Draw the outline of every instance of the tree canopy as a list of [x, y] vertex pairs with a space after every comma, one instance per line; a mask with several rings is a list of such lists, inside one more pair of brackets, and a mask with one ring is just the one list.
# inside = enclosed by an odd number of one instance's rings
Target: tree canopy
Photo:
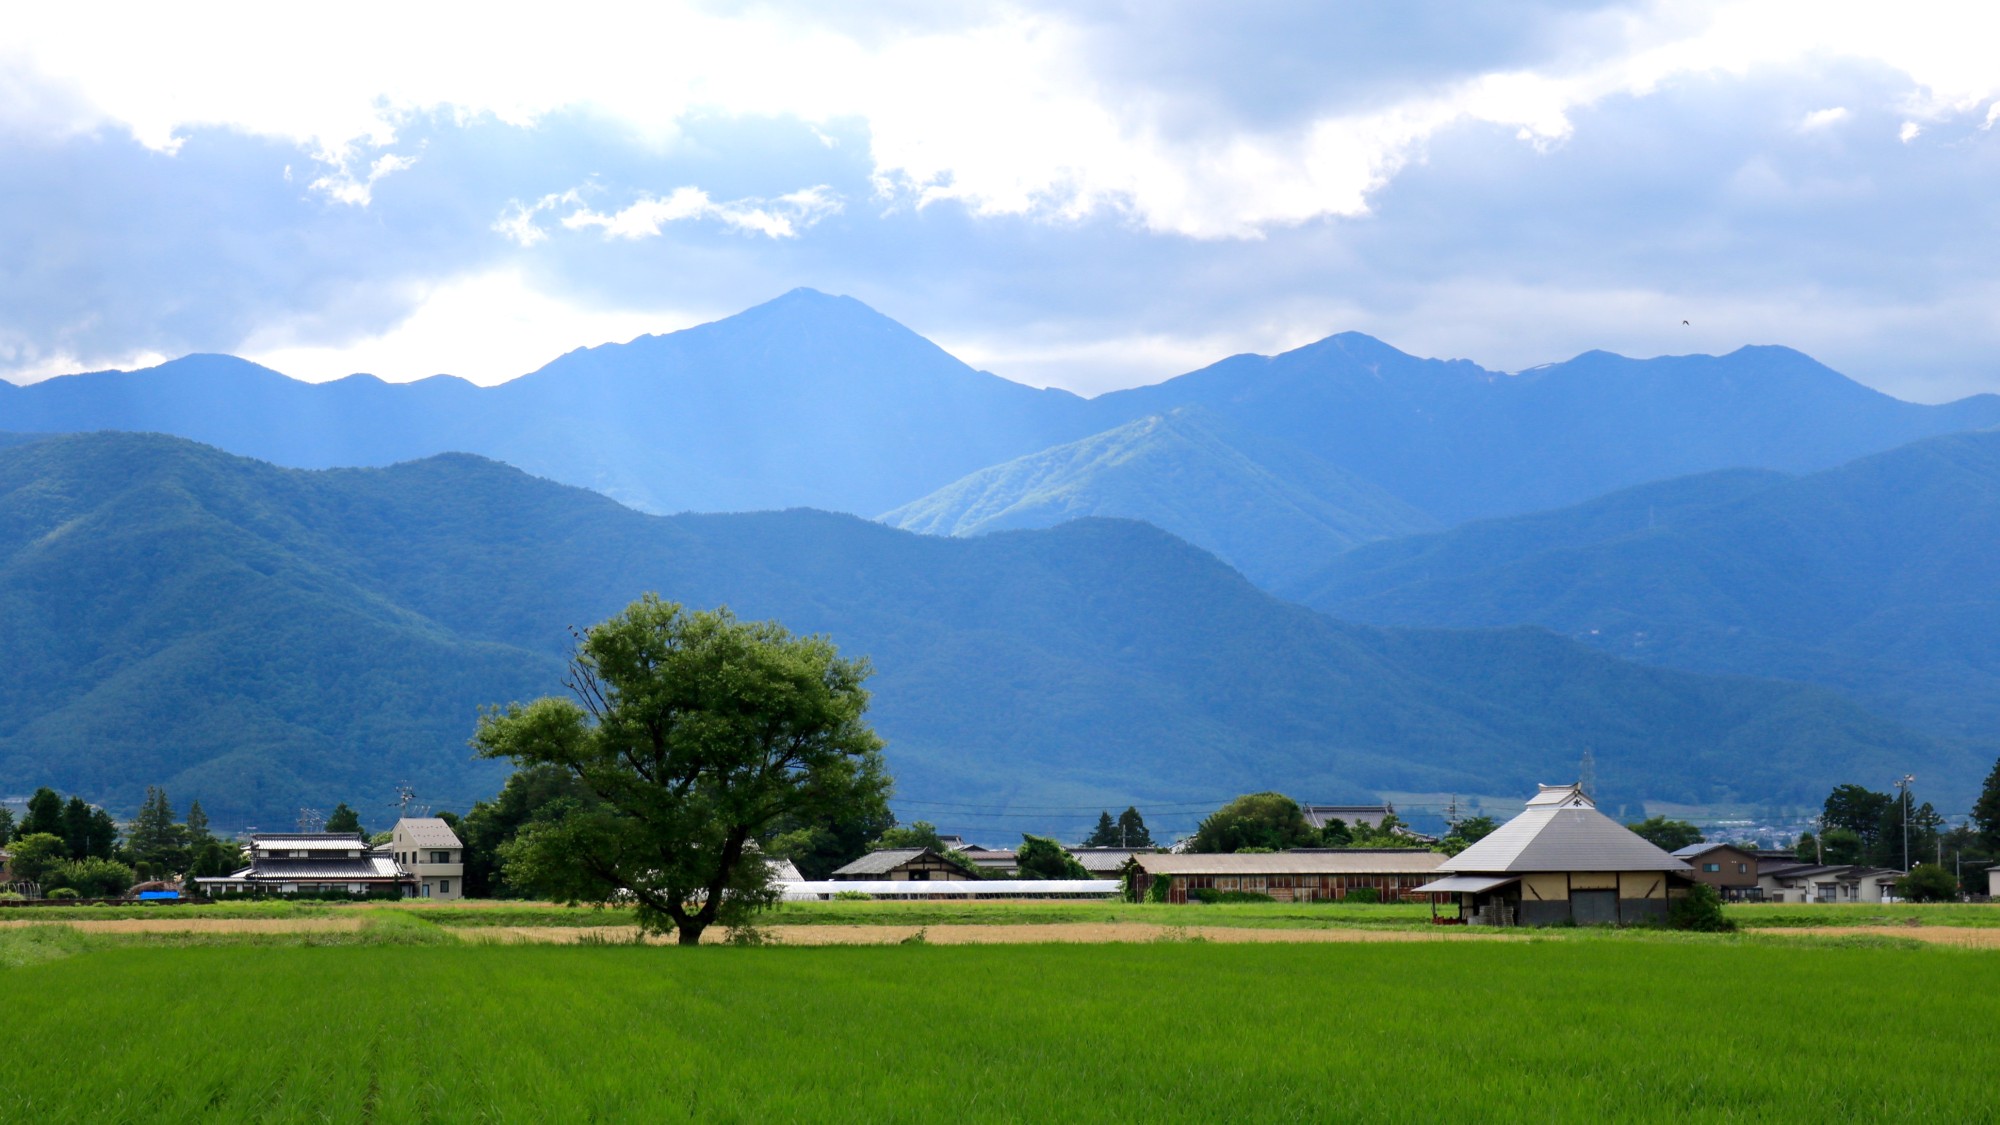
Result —
[[1289, 797], [1274, 791], [1239, 796], [1202, 821], [1189, 845], [1191, 851], [1213, 853], [1235, 852], [1255, 848], [1276, 850], [1316, 846], [1320, 843], [1320, 835], [1305, 818], [1299, 805]]
[[1971, 820], [1979, 831], [1982, 843], [1989, 853], [2000, 853], [2000, 760], [1996, 760], [1994, 768], [1985, 781], [1982, 790], [1971, 811]]
[[716, 920], [736, 926], [768, 898], [768, 867], [744, 860], [751, 842], [783, 821], [831, 821], [850, 803], [885, 799], [890, 783], [881, 758], [881, 741], [865, 722], [867, 661], [842, 658], [826, 637], [792, 635], [776, 622], [741, 622], [726, 610], [690, 611], [650, 594], [584, 633], [570, 663], [570, 699], [548, 697], [483, 715], [474, 743], [483, 757], [509, 759], [519, 766], [555, 766], [572, 776], [596, 803], [568, 802], [555, 817], [530, 823], [501, 851], [508, 880], [574, 902], [631, 901], [643, 930], [676, 929], [681, 944], [694, 944]]
[[1017, 869], [1022, 880], [1091, 879], [1092, 875], [1054, 839], [1025, 834], [1017, 851]]
[[1082, 842], [1081, 847], [1153, 847], [1153, 841], [1141, 815], [1134, 805], [1129, 807], [1114, 820], [1107, 809], [1101, 812], [1099, 821], [1093, 830]]
[[1700, 830], [1692, 823], [1670, 819], [1662, 815], [1657, 815], [1644, 820], [1627, 824], [1628, 829], [1662, 849], [1670, 852], [1703, 842], [1704, 838]]
[[356, 833], [366, 838], [368, 834], [363, 827], [357, 811], [348, 806], [345, 802], [339, 802], [328, 815], [324, 824], [324, 831], [331, 833]]

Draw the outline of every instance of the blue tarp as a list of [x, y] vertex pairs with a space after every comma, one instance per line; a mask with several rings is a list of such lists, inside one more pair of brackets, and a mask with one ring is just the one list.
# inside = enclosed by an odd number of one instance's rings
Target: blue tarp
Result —
[[179, 891], [146, 891], [139, 893], [138, 898], [143, 901], [148, 900], [177, 900], [181, 897]]

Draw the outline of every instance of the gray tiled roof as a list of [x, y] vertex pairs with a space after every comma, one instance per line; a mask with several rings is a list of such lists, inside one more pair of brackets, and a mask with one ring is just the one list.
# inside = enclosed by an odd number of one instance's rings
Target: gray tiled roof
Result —
[[1577, 786], [1544, 786], [1523, 812], [1439, 867], [1445, 872], [1478, 874], [1578, 871], [1659, 871], [1690, 873], [1690, 866], [1600, 813]]
[[1702, 842], [1673, 850], [1670, 854], [1684, 859], [1699, 856], [1708, 852], [1720, 849], [1727, 849], [1754, 856], [1754, 852], [1745, 849], [1737, 845], [1721, 842]]
[[1309, 824], [1316, 828], [1324, 828], [1329, 819], [1338, 819], [1349, 825], [1362, 824], [1372, 827], [1378, 824], [1393, 811], [1389, 805], [1331, 805], [1309, 804], [1300, 808]]
[[360, 858], [299, 859], [258, 859], [247, 872], [237, 876], [263, 881], [326, 881], [395, 879], [404, 873], [392, 857], [365, 856]]
[[252, 849], [285, 850], [301, 850], [317, 852], [344, 852], [352, 850], [366, 851], [370, 845], [357, 833], [259, 833], [252, 836], [251, 845]]
[[1086, 871], [1116, 873], [1120, 871], [1132, 856], [1140, 854], [1150, 854], [1156, 850], [1151, 848], [1079, 848], [1069, 849], [1070, 853]]

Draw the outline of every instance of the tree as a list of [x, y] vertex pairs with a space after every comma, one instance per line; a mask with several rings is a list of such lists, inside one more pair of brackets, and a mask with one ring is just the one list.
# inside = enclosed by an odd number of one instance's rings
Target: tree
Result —
[[927, 848], [941, 855], [951, 850], [942, 840], [933, 824], [926, 821], [919, 820], [907, 826], [898, 825], [885, 830], [875, 844], [875, 849]]
[[464, 893], [470, 897], [520, 897], [527, 892], [506, 882], [500, 859], [501, 850], [515, 839], [522, 827], [536, 820], [559, 815], [565, 803], [592, 805], [596, 801], [571, 773], [554, 765], [534, 765], [515, 770], [492, 801], [477, 801], [455, 831], [465, 846], [463, 853]]
[[211, 835], [202, 842], [192, 847], [186, 874], [190, 877], [213, 877], [231, 874], [242, 867], [242, 850], [236, 843], [219, 840]]
[[1456, 855], [1491, 833], [1498, 826], [1491, 817], [1483, 815], [1460, 820], [1438, 844], [1435, 850], [1451, 855]]
[[80, 860], [68, 860], [57, 863], [43, 882], [44, 895], [54, 888], [69, 888], [84, 898], [108, 898], [125, 896], [137, 881], [134, 869], [116, 861], [100, 857], [87, 857]]
[[1971, 820], [1979, 831], [1982, 843], [1990, 854], [2000, 854], [2000, 760], [1996, 760], [1995, 766], [1986, 779], [1980, 795], [1972, 807]]
[[1250, 848], [1280, 849], [1317, 846], [1321, 836], [1306, 820], [1298, 804], [1290, 798], [1273, 791], [1239, 796], [1202, 821], [1189, 845], [1191, 852], [1228, 853]]
[[825, 879], [834, 871], [866, 853], [873, 843], [897, 824], [884, 794], [876, 794], [843, 807], [830, 817], [818, 814], [811, 820], [790, 817], [782, 818], [762, 846], [767, 857], [790, 859], [807, 879]]
[[337, 804], [324, 821], [324, 830], [329, 833], [356, 833], [366, 838], [367, 834], [361, 823], [358, 813], [343, 802]]
[[1911, 862], [1927, 856], [1935, 857], [1944, 820], [1928, 801], [1918, 806], [1906, 792], [1893, 799], [1866, 853], [1865, 862], [1878, 866], [1904, 868], [1906, 854]]
[[1811, 831], [1801, 832], [1795, 843], [1793, 853], [1800, 861], [1816, 863], [1820, 862], [1820, 841]]
[[1822, 836], [1830, 829], [1845, 829], [1859, 836], [1865, 845], [1874, 843], [1885, 817], [1897, 800], [1889, 794], [1872, 791], [1855, 784], [1842, 784], [1834, 788], [1824, 802]]
[[0, 846], [4, 846], [14, 833], [15, 821], [12, 811], [0, 806]]
[[481, 756], [566, 769], [599, 803], [568, 805], [557, 818], [529, 824], [501, 851], [508, 880], [544, 889], [569, 902], [632, 901], [642, 931], [663, 932], [671, 925], [683, 946], [696, 944], [709, 924], [739, 925], [770, 899], [768, 865], [744, 861], [749, 844], [787, 818], [808, 823], [836, 818], [847, 802], [885, 798], [891, 784], [881, 761], [881, 741], [866, 724], [868, 664], [842, 657], [826, 637], [793, 635], [776, 622], [741, 622], [726, 610], [690, 611], [650, 594], [582, 636], [566, 682], [574, 699], [548, 698], [483, 714], [475, 741]]
[[1118, 818], [1119, 834], [1118, 847], [1153, 847], [1153, 840], [1143, 818], [1135, 806], [1129, 806]]
[[1690, 887], [1685, 895], [1673, 901], [1669, 910], [1669, 924], [1670, 928], [1705, 932], [1727, 932], [1735, 929], [1734, 923], [1725, 917], [1719, 892], [1712, 886], [1697, 882]]
[[1915, 864], [1909, 873], [1897, 879], [1895, 884], [1897, 897], [1909, 902], [1937, 902], [1956, 901], [1959, 890], [1958, 879], [1945, 867], [1932, 863]]
[[119, 832], [117, 824], [110, 814], [102, 809], [92, 809], [86, 836], [86, 855], [91, 858], [110, 859], [116, 855]]
[[184, 835], [190, 847], [198, 847], [213, 839], [207, 817], [198, 800], [191, 800], [184, 825]]
[[1628, 829], [1662, 849], [1671, 852], [1703, 841], [1703, 834], [1693, 824], [1656, 815], [1642, 821], [1626, 824]]
[[127, 835], [127, 851], [134, 861], [162, 871], [182, 871], [187, 863], [186, 831], [176, 820], [174, 812], [164, 790], [150, 786]]
[[1100, 812], [1100, 819], [1091, 833], [1084, 838], [1080, 845], [1084, 847], [1109, 847], [1118, 845], [1119, 829], [1107, 809]]
[[1020, 879], [1046, 880], [1089, 879], [1094, 877], [1054, 839], [1023, 834], [1023, 841], [1017, 851], [1017, 867]]
[[60, 836], [48, 833], [35, 833], [18, 836], [9, 846], [15, 878], [36, 883], [45, 882], [59, 864], [69, 860], [67, 842]]
[[62, 815], [63, 830], [62, 835], [70, 851], [70, 858], [75, 859], [87, 858], [91, 853], [92, 821], [92, 808], [78, 796], [71, 796], [63, 806]]
[[26, 816], [16, 830], [16, 836], [43, 834], [64, 837], [63, 803], [59, 794], [51, 788], [43, 787], [37, 789], [28, 802]]
[[1844, 827], [1826, 828], [1820, 835], [1819, 842], [1822, 862], [1828, 865], [1847, 865], [1861, 863], [1867, 846], [1862, 836], [1850, 829]]
[[[1412, 841], [1406, 831], [1407, 827], [1394, 811], [1390, 809], [1380, 820], [1373, 824], [1358, 821], [1351, 826], [1343, 825], [1347, 837], [1340, 842], [1326, 841], [1328, 846], [1363, 848], [1398, 847], [1410, 846]], [[1328, 834], [1322, 829], [1321, 835], [1324, 842]]]

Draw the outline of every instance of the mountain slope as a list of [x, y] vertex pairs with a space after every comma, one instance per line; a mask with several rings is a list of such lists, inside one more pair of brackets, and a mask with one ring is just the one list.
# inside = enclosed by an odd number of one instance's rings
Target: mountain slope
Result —
[[445, 376], [397, 386], [366, 376], [308, 385], [231, 356], [190, 356], [149, 370], [65, 376], [22, 387], [0, 383], [0, 431], [74, 432], [110, 429], [172, 433], [292, 467], [371, 466], [451, 451], [477, 452], [650, 511], [735, 510], [807, 505], [876, 513], [994, 462], [1082, 433], [1069, 420], [1083, 401], [1065, 392], [1036, 390], [971, 368], [860, 302], [801, 289], [729, 318], [675, 333], [574, 351], [525, 376], [488, 389]]
[[[1717, 503], [1682, 511], [1650, 528], [1636, 523], [1637, 496], [1608, 498], [1586, 508], [1460, 528], [1435, 537], [1359, 548], [1302, 588], [1303, 600], [1332, 613], [1377, 623], [1472, 627], [1533, 623], [1583, 638], [1618, 654], [1674, 667], [1783, 676], [1832, 685], [1912, 724], [1985, 738], [2000, 719], [2000, 479], [2000, 433], [1975, 433], [1934, 438], [1807, 476], [1750, 487], [1735, 497], [1700, 480], [1673, 482], [1648, 491], [1710, 491]], [[1634, 516], [1622, 527], [1587, 510], [1616, 507]]]
[[1189, 405], [1205, 406], [1248, 430], [1279, 438], [1370, 480], [1444, 522], [1549, 509], [1652, 480], [1738, 466], [1808, 472], [1932, 435], [2000, 424], [2000, 397], [1984, 395], [1937, 407], [1908, 403], [1877, 393], [1788, 348], [1750, 346], [1724, 356], [1686, 356], [1636, 360], [1597, 351], [1512, 376], [1489, 371], [1467, 361], [1418, 359], [1361, 334], [1344, 333], [1278, 356], [1238, 356], [1161, 384], [1110, 394], [1091, 401], [1091, 409], [1107, 420]]
[[1142, 523], [1100, 520], [965, 539], [918, 536], [848, 517], [810, 511], [654, 518], [475, 457], [452, 455], [380, 470], [286, 471], [164, 436], [54, 436], [0, 450], [0, 771], [10, 791], [51, 783], [127, 808], [151, 782], [200, 799], [224, 823], [286, 823], [297, 805], [365, 802], [407, 779], [438, 803], [461, 806], [496, 783], [498, 768], [469, 760], [465, 744], [479, 706], [556, 691], [568, 627], [602, 619], [644, 590], [830, 634], [846, 651], [875, 660], [875, 716], [905, 800], [1021, 809], [996, 828], [1069, 827], [1050, 807], [1211, 798], [1266, 786], [1337, 800], [1386, 789], [1506, 793], [1573, 772], [1579, 747], [1594, 749], [1605, 788], [1618, 799], [1810, 799], [1835, 781], [1911, 766], [1976, 784], [1980, 766], [1962, 748], [1911, 734], [1813, 687], [1682, 674], [1620, 662], [1542, 632], [1414, 633], [1346, 625], [1264, 595], [1212, 557]]
[[1242, 432], [1201, 408], [1184, 408], [985, 469], [880, 517], [888, 525], [929, 534], [970, 535], [1005, 529], [1043, 528], [1086, 515], [1145, 520], [1216, 555], [1267, 588], [1315, 569], [1356, 543], [1431, 530], [1434, 521], [1367, 482], [1281, 443]]
[[[923, 338], [853, 299], [798, 290], [735, 316], [675, 333], [575, 351], [524, 377], [487, 389], [444, 376], [395, 386], [364, 375], [314, 386], [227, 356], [191, 356], [145, 371], [71, 375], [21, 387], [0, 383], [0, 431], [75, 432], [110, 429], [174, 433], [288, 466], [382, 465], [453, 450], [477, 453], [656, 512], [816, 507], [870, 515], [911, 503], [980, 470], [1185, 407], [1204, 408], [1238, 432], [1316, 457], [1444, 523], [1553, 508], [1647, 481], [1739, 466], [1805, 473], [1936, 434], [2000, 425], [2000, 398], [1985, 395], [1938, 407], [1901, 402], [1868, 389], [1787, 348], [1745, 348], [1727, 355], [1634, 360], [1597, 352], [1511, 376], [1467, 362], [1417, 359], [1369, 337], [1347, 332], [1277, 356], [1240, 355], [1165, 382], [1085, 400], [1064, 392], [1029, 388], [968, 367]], [[1134, 487], [1165, 496], [1171, 480]], [[1251, 541], [1255, 525], [1225, 530]]]

